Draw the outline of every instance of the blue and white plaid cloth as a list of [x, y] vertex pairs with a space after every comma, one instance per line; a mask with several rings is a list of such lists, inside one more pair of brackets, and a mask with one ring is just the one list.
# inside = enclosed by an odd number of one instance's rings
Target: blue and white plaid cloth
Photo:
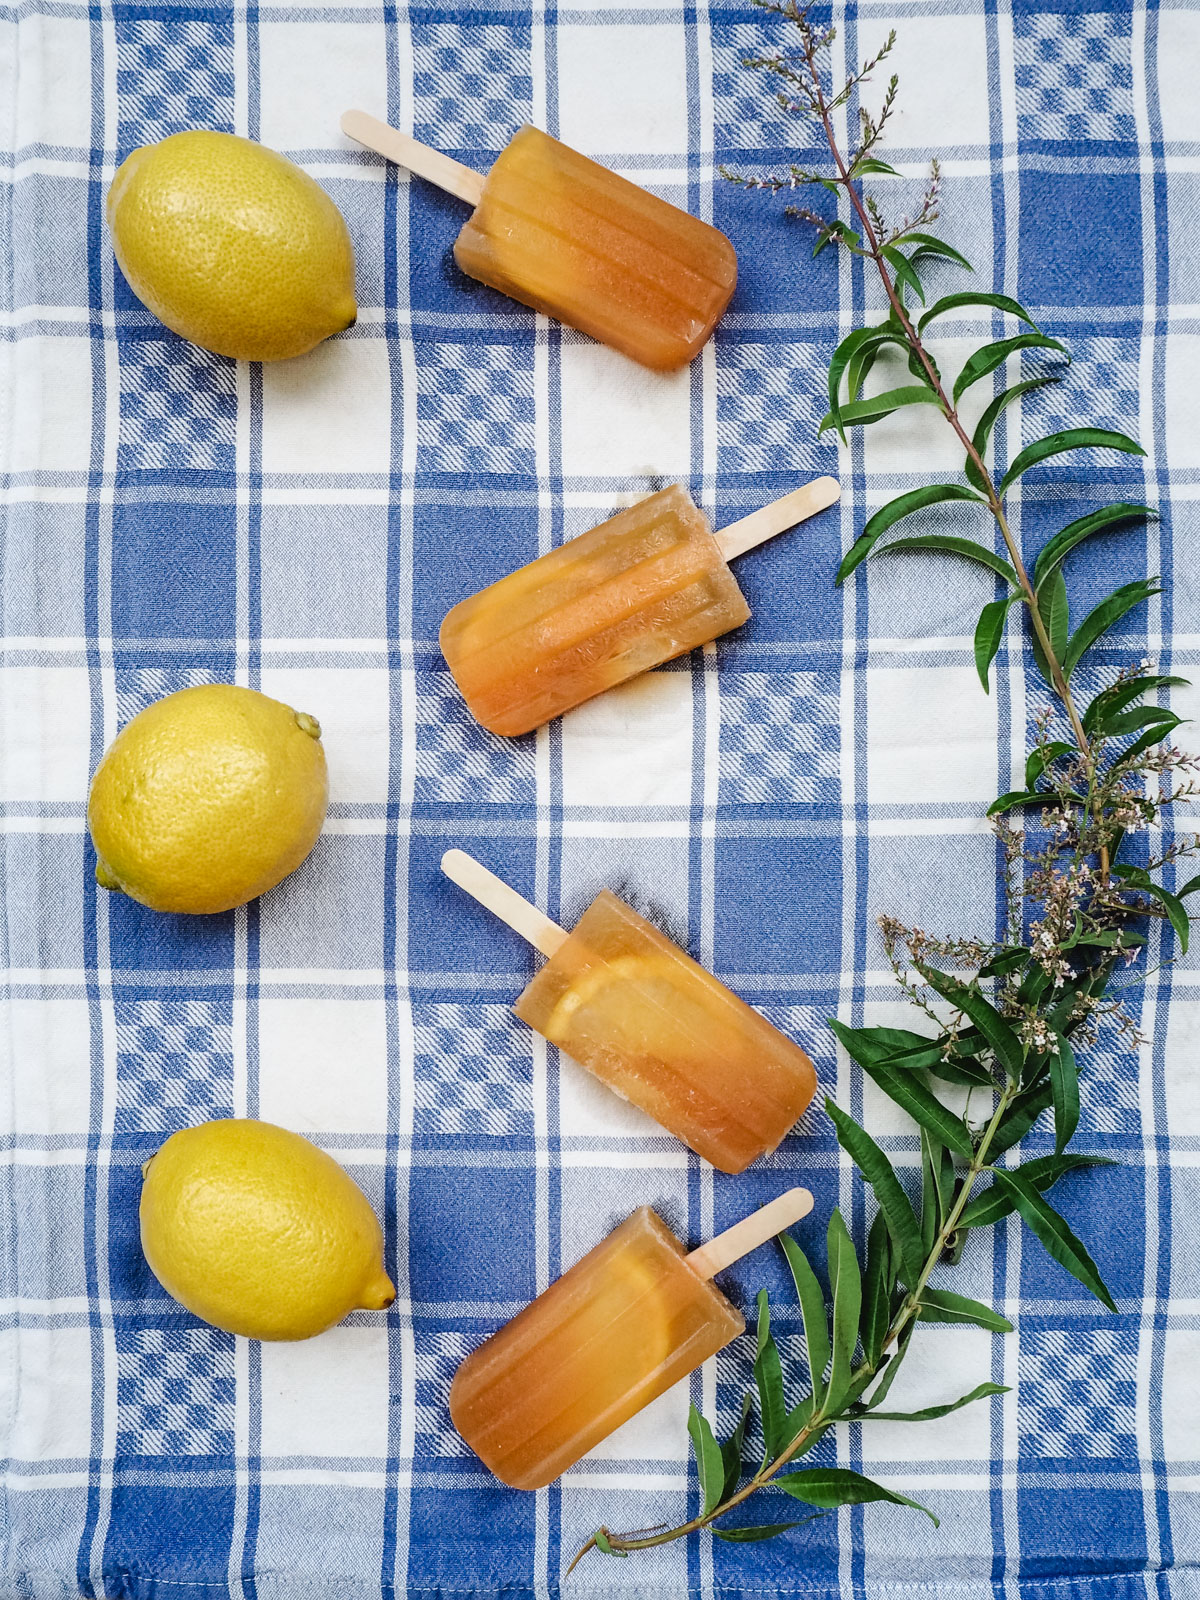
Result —
[[[6, 1044], [0, 1424], [7, 1442], [3, 1599], [312, 1600], [555, 1594], [570, 1554], [598, 1521], [633, 1529], [696, 1509], [684, 1438], [688, 1385], [665, 1397], [547, 1491], [501, 1489], [451, 1431], [445, 1393], [458, 1360], [641, 1202], [695, 1243], [797, 1180], [819, 1197], [799, 1235], [817, 1256], [827, 1210], [840, 1201], [862, 1239], [865, 1195], [816, 1107], [778, 1153], [735, 1180], [714, 1173], [530, 1034], [507, 1010], [532, 970], [530, 951], [438, 875], [444, 847], [467, 847], [569, 924], [602, 884], [628, 895], [812, 1053], [824, 1084], [911, 1170], [919, 1159], [914, 1129], [833, 1050], [825, 1018], [882, 1022], [903, 1016], [873, 924], [883, 910], [951, 934], [995, 927], [997, 856], [980, 813], [1015, 777], [1043, 691], [1013, 631], [988, 698], [976, 684], [969, 637], [987, 580], [933, 559], [882, 560], [839, 592], [832, 571], [873, 506], [960, 463], [936, 418], [901, 411], [842, 454], [816, 434], [830, 349], [880, 298], [857, 264], [825, 252], [773, 202], [716, 179], [717, 161], [754, 169], [791, 159], [796, 129], [738, 65], [783, 27], [743, 4], [274, 4], [18, 0], [0, 10], [0, 213], [14, 267], [0, 277]], [[1200, 1594], [1200, 967], [1155, 930], [1137, 1054], [1108, 1037], [1085, 1057], [1080, 1144], [1122, 1164], [1067, 1179], [1058, 1193], [1122, 1306], [1111, 1318], [1012, 1223], [975, 1237], [951, 1283], [1006, 1310], [1016, 1334], [923, 1327], [894, 1395], [905, 1406], [949, 1400], [989, 1377], [1014, 1390], [940, 1423], [843, 1428], [816, 1456], [866, 1470], [935, 1508], [941, 1529], [896, 1506], [849, 1509], [763, 1546], [677, 1545], [617, 1564], [594, 1554], [572, 1580], [579, 1596], [1029, 1597], [1111, 1600]], [[1027, 549], [1098, 499], [1150, 497], [1163, 521], [1096, 541], [1071, 564], [1077, 606], [1117, 581], [1161, 571], [1168, 587], [1107, 653], [1200, 677], [1200, 9], [1142, 0], [869, 0], [836, 9], [838, 65], [863, 57], [896, 24], [901, 103], [888, 148], [911, 206], [932, 153], [944, 159], [943, 230], [977, 265], [981, 285], [1018, 295], [1077, 358], [1066, 380], [1007, 413], [1002, 450], [1063, 424], [1113, 425], [1139, 435], [1147, 461], [1074, 454], [1029, 475], [1012, 505]], [[843, 505], [738, 564], [755, 619], [738, 633], [523, 740], [502, 744], [470, 722], [435, 647], [449, 605], [665, 481], [684, 480], [720, 524], [823, 472], [841, 472]], [[449, 255], [462, 207], [341, 138], [339, 113], [358, 105], [483, 169], [527, 119], [727, 230], [743, 272], [730, 314], [691, 371], [656, 376], [460, 277]], [[94, 888], [84, 810], [89, 773], [118, 727], [156, 696], [210, 679], [254, 685], [320, 717], [333, 780], [329, 825], [306, 866], [258, 905], [208, 920], [157, 916]], [[359, 322], [301, 361], [242, 367], [184, 344], [147, 315], [116, 271], [102, 218], [107, 183], [129, 149], [193, 124], [234, 130], [288, 153], [327, 187], [348, 220], [358, 253]], [[223, 1115], [257, 1115], [305, 1132], [350, 1168], [383, 1217], [397, 1304], [301, 1345], [252, 1344], [200, 1325], [160, 1292], [138, 1249], [139, 1165], [173, 1128]], [[691, 1379], [690, 1395], [727, 1428], [750, 1365], [747, 1339]], [[727, 1275], [734, 1299], [770, 1284], [783, 1345], [797, 1350], [799, 1326], [772, 1250]], [[950, 370], [993, 324], [973, 311], [942, 324], [938, 356]]]

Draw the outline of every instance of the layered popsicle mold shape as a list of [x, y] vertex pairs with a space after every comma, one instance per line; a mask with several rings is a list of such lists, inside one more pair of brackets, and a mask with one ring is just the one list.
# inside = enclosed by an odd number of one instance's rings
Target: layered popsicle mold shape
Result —
[[526, 1308], [464, 1359], [453, 1380], [449, 1399], [451, 1419], [463, 1438], [501, 1482], [515, 1488], [537, 1489], [551, 1482], [625, 1421], [744, 1331], [743, 1316], [708, 1279], [717, 1271], [807, 1213], [813, 1201], [807, 1190], [793, 1189], [690, 1255], [652, 1208], [639, 1208]]
[[806, 1054], [623, 901], [604, 889], [569, 935], [462, 851], [448, 851], [442, 861], [447, 874], [550, 957], [513, 1007], [519, 1017], [720, 1170], [735, 1174], [778, 1145], [812, 1099], [816, 1086], [815, 1068]]
[[485, 177], [363, 113], [351, 110], [341, 120], [345, 133], [474, 205], [454, 247], [455, 258], [464, 272], [517, 300], [582, 331], [651, 368], [669, 370], [689, 363], [704, 345], [727, 306], [736, 284], [737, 264], [733, 245], [719, 230], [659, 198], [531, 126], [521, 127]]
[[454, 606], [439, 633], [442, 652], [472, 715], [489, 731], [509, 736], [525, 733], [610, 688], [707, 643], [748, 620], [750, 612], [727, 561], [834, 503], [841, 492], [835, 479], [825, 477], [805, 485], [716, 534], [683, 486], [675, 485], [649, 497]]

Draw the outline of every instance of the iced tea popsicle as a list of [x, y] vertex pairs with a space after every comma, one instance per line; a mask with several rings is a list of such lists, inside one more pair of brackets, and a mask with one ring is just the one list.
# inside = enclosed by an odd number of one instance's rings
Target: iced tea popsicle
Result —
[[442, 857], [443, 872], [550, 958], [514, 1004], [515, 1014], [721, 1171], [736, 1174], [779, 1144], [814, 1096], [816, 1073], [806, 1054], [617, 896], [601, 890], [570, 935], [466, 853], [452, 849]]
[[473, 717], [491, 732], [511, 737], [529, 731], [604, 691], [698, 647], [746, 622], [751, 614], [727, 561], [834, 504], [841, 493], [836, 479], [823, 476], [714, 534], [686, 490], [679, 484], [658, 492], [452, 607], [441, 626], [440, 648]]
[[639, 1208], [527, 1307], [464, 1359], [453, 1380], [449, 1400], [451, 1419], [464, 1440], [503, 1484], [533, 1490], [550, 1483], [614, 1430], [744, 1330], [743, 1317], [710, 1280], [714, 1274], [808, 1213], [814, 1203], [808, 1190], [795, 1188], [690, 1254], [650, 1207]]
[[733, 246], [721, 231], [653, 195], [528, 124], [518, 130], [486, 177], [360, 111], [345, 113], [341, 125], [345, 134], [471, 204], [475, 208], [453, 247], [458, 265], [470, 276], [617, 349], [646, 366], [666, 371], [690, 362], [709, 337], [732, 296], [738, 270]]

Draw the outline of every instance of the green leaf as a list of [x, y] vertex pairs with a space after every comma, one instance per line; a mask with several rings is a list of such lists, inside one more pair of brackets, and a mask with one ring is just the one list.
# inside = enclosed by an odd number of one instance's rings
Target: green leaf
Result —
[[[866, 379], [883, 349], [882, 341], [864, 347], [855, 353], [846, 370], [847, 399], [852, 402], [859, 398]], [[842, 432], [841, 437], [845, 443], [845, 436]]]
[[883, 246], [880, 253], [892, 268], [895, 280], [903, 298], [903, 289], [910, 289], [925, 305], [925, 294], [918, 275], [902, 252], [893, 245]]
[[606, 1555], [618, 1558], [627, 1558], [629, 1551], [615, 1549], [612, 1545], [605, 1529], [598, 1529], [592, 1536], [596, 1548]]
[[1025, 773], [1025, 780], [1030, 789], [1050, 766], [1057, 760], [1077, 753], [1076, 746], [1066, 741], [1051, 741], [1046, 744], [1036, 747], [1027, 758]]
[[881, 535], [904, 518], [935, 504], [954, 501], [968, 501], [976, 505], [984, 504], [975, 492], [961, 485], [953, 484], [938, 484], [910, 491], [894, 499], [874, 513], [843, 559], [838, 571], [836, 582], [839, 586], [867, 556]]
[[1151, 879], [1145, 870], [1126, 863], [1115, 863], [1112, 868], [1114, 875], [1120, 878], [1131, 888], [1146, 895], [1162, 905], [1179, 940], [1182, 954], [1187, 954], [1190, 932], [1190, 918], [1181, 898]]
[[[998, 394], [990, 403], [982, 415], [973, 435], [973, 444], [981, 459], [985, 457], [995, 423], [1006, 407], [1028, 391], [1060, 381], [1057, 372], [1037, 376], [1012, 386]], [[968, 454], [965, 465], [966, 474], [970, 482], [983, 493], [986, 489], [986, 483]]]
[[870, 398], [853, 402], [841, 407], [837, 417], [828, 412], [820, 424], [819, 433], [839, 425], [843, 428], [850, 426], [863, 426], [883, 418], [900, 408], [915, 404], [939, 404], [936, 394], [929, 387], [913, 385], [892, 389]]
[[890, 1491], [862, 1475], [845, 1468], [819, 1467], [777, 1477], [771, 1481], [775, 1487], [808, 1504], [827, 1509], [848, 1505], [883, 1501], [923, 1511], [938, 1526], [938, 1519], [926, 1508], [914, 1501]]
[[1081, 428], [1061, 431], [1034, 442], [1020, 451], [1010, 466], [999, 487], [1001, 495], [1029, 468], [1055, 455], [1075, 449], [1090, 448], [1110, 448], [1141, 456], [1146, 452], [1134, 441], [1124, 434], [1101, 429]]
[[917, 1281], [923, 1266], [923, 1256], [919, 1226], [909, 1198], [900, 1184], [888, 1158], [867, 1132], [827, 1096], [826, 1109], [834, 1124], [838, 1139], [871, 1185], [887, 1220], [908, 1281]]
[[1026, 348], [1041, 348], [1055, 350], [1069, 357], [1067, 349], [1062, 343], [1039, 333], [1028, 333], [992, 343], [980, 348], [967, 360], [954, 384], [953, 397], [955, 404], [967, 389], [1000, 367], [1011, 356]]
[[988, 809], [986, 815], [991, 816], [999, 815], [1023, 805], [1035, 803], [1046, 804], [1052, 797], [1043, 792], [1027, 790], [1010, 791], [999, 797]]
[[1095, 1263], [1062, 1217], [1050, 1207], [1036, 1187], [1025, 1178], [1020, 1169], [1014, 1171], [998, 1167], [993, 1169], [995, 1181], [1012, 1190], [1017, 1211], [1051, 1256], [1063, 1266], [1110, 1310], [1116, 1314], [1119, 1309], [1101, 1278]]
[[1072, 635], [1061, 660], [1065, 674], [1069, 676], [1084, 653], [1121, 618], [1137, 605], [1162, 592], [1156, 578], [1124, 584], [1096, 606], [1084, 619]]
[[1181, 724], [1185, 719], [1174, 718], [1171, 722], [1158, 725], [1136, 739], [1121, 752], [1113, 766], [1126, 764], [1134, 760], [1145, 751], [1162, 742], [1166, 734], [1173, 727]]
[[878, 1363], [890, 1323], [891, 1303], [894, 1280], [890, 1234], [882, 1211], [877, 1211], [868, 1234], [866, 1271], [864, 1276], [860, 1336], [868, 1365], [873, 1368]]
[[881, 1090], [900, 1106], [919, 1124], [950, 1148], [969, 1159], [974, 1152], [970, 1134], [963, 1121], [941, 1103], [911, 1072], [892, 1069], [886, 1061], [862, 1061], [863, 1068]]
[[870, 175], [902, 176], [888, 163], [868, 155], [855, 164], [852, 174], [855, 178]]
[[689, 1408], [688, 1428], [697, 1464], [698, 1478], [702, 1501], [702, 1514], [706, 1515], [722, 1502], [725, 1476], [725, 1466], [720, 1448], [709, 1423], [693, 1404]]
[[1159, 728], [1163, 733], [1179, 725], [1182, 720], [1167, 708], [1151, 705], [1112, 715], [1105, 723], [1105, 736], [1112, 738], [1120, 738], [1144, 728]]
[[[902, 332], [891, 320], [885, 323], [855, 330], [839, 343], [830, 362], [828, 374], [828, 390], [830, 414], [840, 431], [840, 386], [842, 375], [860, 352], [877, 348], [887, 343], [906, 344]], [[852, 389], [850, 399], [856, 398]]]
[[729, 1439], [720, 1447], [723, 1466], [723, 1479], [721, 1501], [729, 1498], [736, 1490], [742, 1474], [742, 1456], [746, 1428], [752, 1408], [751, 1396], [747, 1393], [743, 1395], [740, 1419]]
[[1074, 1052], [1065, 1035], [1060, 1032], [1055, 1035], [1058, 1046], [1050, 1058], [1050, 1074], [1055, 1132], [1055, 1154], [1061, 1154], [1071, 1139], [1078, 1125], [1080, 1110], [1078, 1075]]
[[839, 1408], [852, 1373], [854, 1351], [858, 1341], [861, 1306], [861, 1278], [855, 1249], [839, 1209], [835, 1208], [831, 1214], [827, 1232], [828, 1258], [832, 1300], [832, 1357], [826, 1405], [831, 1412]]
[[[1045, 626], [1055, 658], [1061, 664], [1069, 637], [1069, 603], [1065, 580], [1061, 567], [1056, 567], [1036, 592], [1039, 613]], [[1053, 675], [1035, 630], [1031, 640], [1036, 663], [1046, 682], [1053, 685]]]
[[1020, 594], [990, 602], [981, 609], [974, 637], [974, 653], [977, 672], [985, 692], [990, 692], [989, 673], [990, 665], [1000, 650], [1003, 640], [1008, 612], [1012, 603], [1021, 598]]
[[941, 1197], [934, 1164], [935, 1159], [934, 1142], [926, 1130], [922, 1129], [920, 1135], [922, 1158], [921, 1208], [920, 1219], [924, 1254], [928, 1256], [940, 1231], [942, 1216]]
[[[943, 1040], [930, 1038], [905, 1029], [878, 1027], [852, 1029], [832, 1017], [827, 1023], [852, 1059], [864, 1066], [867, 1062], [892, 1061], [896, 1056], [927, 1052], [931, 1061], [941, 1054]], [[910, 1065], [927, 1065], [928, 1061], [914, 1061]]]
[[959, 252], [938, 237], [922, 232], [909, 232], [904, 237], [905, 244], [918, 244], [918, 249], [911, 254], [910, 260], [914, 260], [919, 256], [925, 254], [937, 256], [954, 262], [969, 271], [974, 271], [970, 263]]
[[1024, 1062], [1024, 1053], [1017, 1035], [983, 994], [938, 969], [914, 963], [923, 978], [935, 991], [966, 1015], [983, 1036], [1010, 1077], [1018, 1077]]
[[937, 317], [955, 309], [978, 306], [996, 309], [1016, 317], [1040, 334], [1040, 328], [1025, 309], [1016, 300], [1002, 294], [971, 290], [948, 295], [941, 298], [923, 314], [918, 325], [918, 332], [923, 332], [926, 326]]
[[1200, 889], [1200, 874], [1191, 879], [1182, 887], [1176, 890], [1176, 897], [1181, 898]]
[[884, 555], [901, 551], [939, 551], [960, 556], [986, 567], [1016, 588], [1020, 584], [1017, 574], [1010, 564], [986, 547], [972, 540], [952, 535], [928, 534], [903, 538], [876, 548], [875, 555]]
[[715, 1537], [729, 1543], [746, 1543], [767, 1540], [812, 1521], [812, 1516], [794, 1521], [762, 1525], [746, 1525], [735, 1527], [723, 1528], [713, 1525], [711, 1531]]
[[1142, 504], [1123, 502], [1096, 510], [1072, 522], [1049, 539], [1036, 558], [1033, 574], [1035, 588], [1079, 543], [1097, 533], [1122, 522], [1146, 517], [1157, 518], [1157, 512]]
[[785, 1426], [787, 1410], [779, 1351], [770, 1332], [770, 1312], [767, 1292], [764, 1288], [758, 1295], [757, 1352], [754, 1364], [754, 1374], [760, 1399], [760, 1414], [765, 1450], [764, 1464], [786, 1447]]
[[979, 977], [1006, 975], [1024, 966], [1028, 959], [1029, 951], [1023, 946], [1003, 946], [995, 956], [980, 968]]
[[986, 1382], [979, 1385], [968, 1394], [951, 1403], [933, 1406], [912, 1412], [895, 1412], [871, 1411], [871, 1420], [892, 1420], [908, 1422], [914, 1421], [937, 1420], [980, 1399], [1010, 1392], [1009, 1386], [998, 1385], [990, 1382]]
[[1022, 1091], [1015, 1099], [1002, 1119], [992, 1140], [988, 1153], [990, 1158], [995, 1158], [1021, 1141], [1051, 1102], [1052, 1092], [1048, 1082], [1042, 1082]]
[[896, 1348], [890, 1357], [883, 1357], [884, 1363], [880, 1370], [880, 1380], [870, 1399], [865, 1403], [868, 1412], [883, 1403], [894, 1382], [906, 1355], [916, 1328], [916, 1321], [912, 1320], [901, 1335]]
[[[1107, 1158], [1090, 1155], [1065, 1152], [1060, 1154], [1040, 1157], [1026, 1162], [1018, 1169], [1026, 1179], [1040, 1190], [1048, 1189], [1063, 1176], [1072, 1171], [1089, 1167], [1116, 1164]], [[962, 1216], [962, 1225], [967, 1228], [991, 1226], [1014, 1210], [1015, 1200], [1010, 1191], [994, 1184], [970, 1202]]]
[[921, 1292], [920, 1320], [948, 1323], [968, 1323], [996, 1332], [1013, 1331], [1011, 1322], [984, 1304], [973, 1299], [945, 1291], [935, 1290], [926, 1285]]
[[805, 1253], [788, 1232], [778, 1236], [789, 1265], [801, 1309], [812, 1390], [815, 1397], [824, 1396], [824, 1376], [831, 1357], [831, 1346], [824, 1297], [821, 1286]]

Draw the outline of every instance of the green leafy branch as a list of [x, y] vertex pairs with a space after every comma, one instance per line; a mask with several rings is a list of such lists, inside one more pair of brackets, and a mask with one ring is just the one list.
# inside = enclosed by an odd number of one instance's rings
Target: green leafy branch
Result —
[[[781, 1235], [803, 1321], [807, 1372], [785, 1376], [765, 1290], [759, 1294], [754, 1387], [724, 1443], [694, 1406], [688, 1420], [701, 1495], [699, 1513], [681, 1525], [622, 1535], [601, 1526], [581, 1549], [621, 1557], [707, 1529], [729, 1543], [769, 1539], [840, 1506], [884, 1500], [926, 1509], [853, 1471], [796, 1465], [836, 1423], [933, 1420], [1004, 1389], [986, 1382], [960, 1398], [910, 1413], [883, 1409], [918, 1323], [931, 1320], [1009, 1332], [1011, 1324], [991, 1308], [930, 1281], [958, 1261], [969, 1234], [1016, 1214], [1058, 1263], [1113, 1312], [1119, 1310], [1093, 1259], [1045, 1193], [1072, 1171], [1108, 1162], [1068, 1149], [1081, 1117], [1077, 1049], [1108, 1024], [1139, 1040], [1113, 975], [1139, 959], [1146, 919], [1161, 918], [1186, 952], [1190, 927], [1185, 898], [1200, 888], [1200, 875], [1172, 891], [1155, 876], [1200, 848], [1200, 836], [1182, 839], [1143, 864], [1119, 858], [1127, 837], [1159, 828], [1166, 807], [1198, 797], [1197, 760], [1165, 742], [1181, 719], [1147, 699], [1183, 682], [1142, 667], [1123, 670], [1082, 709], [1074, 692], [1084, 656], [1136, 607], [1162, 591], [1154, 579], [1121, 584], [1072, 627], [1064, 567], [1070, 554], [1091, 536], [1156, 515], [1149, 506], [1125, 501], [1093, 510], [1050, 537], [1029, 572], [1008, 521], [1004, 497], [1028, 469], [1070, 451], [1101, 448], [1142, 457], [1141, 446], [1121, 432], [1091, 427], [1058, 431], [1021, 448], [1003, 472], [987, 465], [994, 429], [1005, 408], [1060, 374], [1037, 373], [997, 392], [971, 431], [957, 410], [964, 394], [1031, 350], [1071, 358], [1017, 300], [969, 289], [928, 302], [921, 270], [932, 259], [970, 268], [951, 245], [927, 230], [937, 215], [940, 176], [935, 164], [918, 213], [890, 226], [863, 179], [898, 175], [875, 153], [897, 94], [893, 76], [878, 116], [860, 111], [857, 143], [843, 155], [833, 120], [892, 49], [894, 36], [835, 92], [827, 88], [821, 62], [835, 31], [815, 27], [793, 0], [755, 0], [795, 26], [798, 51], [763, 53], [745, 64], [773, 77], [778, 104], [816, 124], [828, 146], [834, 170], [726, 177], [748, 188], [776, 193], [819, 185], [843, 202], [849, 217], [786, 208], [819, 228], [814, 254], [834, 243], [875, 266], [891, 308], [885, 320], [847, 335], [831, 358], [824, 430], [864, 427], [911, 404], [935, 406], [964, 448], [964, 479], [909, 490], [874, 513], [838, 568], [839, 585], [871, 556], [919, 551], [950, 555], [986, 569], [1005, 591], [983, 605], [975, 632], [975, 661], [984, 690], [1014, 609], [1028, 616], [1035, 662], [1059, 704], [1040, 714], [1021, 789], [1000, 796], [989, 811], [1005, 857], [1005, 939], [941, 939], [882, 916], [880, 930], [896, 979], [936, 1031], [830, 1024], [848, 1055], [920, 1129], [921, 1183], [915, 1205], [879, 1143], [830, 1099], [825, 1104], [838, 1138], [877, 1202], [861, 1267], [843, 1217], [835, 1209], [827, 1233], [828, 1295], [796, 1240]], [[926, 329], [949, 312], [977, 307], [1012, 318], [1022, 329], [975, 350], [949, 389], [924, 341]], [[990, 516], [1006, 554], [958, 532], [930, 532], [882, 541], [900, 522], [932, 507]], [[801, 1519], [730, 1525], [724, 1519], [759, 1492], [781, 1493], [813, 1511]], [[905, 359], [911, 382], [866, 396], [864, 386], [878, 358], [892, 349]], [[1047, 1111], [1053, 1119], [1054, 1151], [1018, 1163], [1014, 1151]], [[757, 1404], [762, 1455], [745, 1464], [747, 1425]], [[1016, 828], [1009, 816], [1038, 807], [1041, 833]], [[944, 1103], [935, 1085], [968, 1090], [961, 1114]]]

